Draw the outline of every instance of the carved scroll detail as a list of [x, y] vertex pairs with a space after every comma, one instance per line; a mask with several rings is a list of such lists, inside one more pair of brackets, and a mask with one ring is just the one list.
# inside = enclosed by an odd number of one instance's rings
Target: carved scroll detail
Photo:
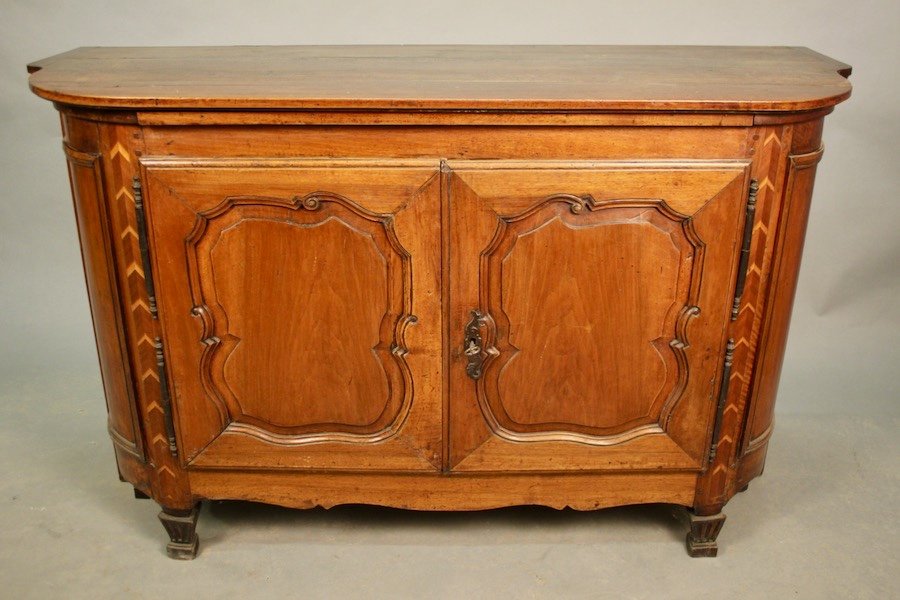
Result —
[[[614, 445], [646, 434], [663, 432], [673, 411], [683, 394], [689, 377], [689, 365], [685, 351], [689, 346], [687, 331], [689, 322], [701, 312], [698, 303], [705, 245], [698, 235], [690, 216], [678, 212], [661, 199], [620, 199], [599, 201], [589, 195], [554, 194], [518, 214], [501, 217], [491, 243], [481, 254], [480, 283], [480, 303], [484, 312], [492, 316], [491, 343], [485, 342], [481, 347], [493, 349], [492, 356], [487, 357], [476, 382], [478, 400], [489, 427], [499, 436], [513, 442], [538, 441], [564, 441], [595, 445]], [[683, 306], [674, 312], [670, 339], [655, 350], [666, 363], [666, 382], [645, 416], [609, 429], [555, 422], [525, 426], [515, 421], [505, 410], [499, 391], [499, 376], [521, 350], [510, 342], [510, 320], [500, 299], [501, 271], [503, 260], [510, 255], [518, 239], [558, 219], [568, 228], [580, 230], [612, 224], [646, 223], [670, 236], [676, 246], [683, 248], [679, 269], [678, 298], [683, 299]], [[561, 213], [557, 207], [562, 203], [569, 209]], [[610, 216], [606, 221], [598, 217], [602, 212]], [[669, 348], [669, 359], [660, 349]]]
[[[200, 340], [203, 346], [199, 368], [201, 380], [207, 395], [217, 406], [229, 431], [244, 433], [276, 444], [293, 445], [322, 442], [376, 442], [394, 435], [403, 424], [409, 412], [413, 391], [413, 381], [406, 359], [408, 352], [405, 337], [408, 327], [418, 322], [411, 312], [411, 257], [398, 240], [393, 228], [393, 215], [370, 212], [349, 199], [337, 194], [320, 191], [288, 199], [258, 196], [231, 196], [215, 207], [199, 214], [193, 230], [185, 241], [189, 265], [191, 291], [194, 303], [192, 314], [201, 323]], [[224, 231], [248, 220], [295, 224], [304, 227], [315, 227], [334, 221], [374, 244], [378, 256], [384, 261], [388, 298], [387, 311], [379, 324], [380, 340], [372, 351], [386, 380], [387, 400], [384, 408], [374, 421], [366, 424], [329, 422], [294, 425], [279, 424], [245, 412], [241, 399], [229, 385], [225, 375], [225, 367], [241, 340], [230, 331], [227, 307], [220, 305], [214, 284], [202, 274], [209, 272], [209, 253]], [[298, 222], [288, 211], [318, 213], [317, 218], [304, 217]]]

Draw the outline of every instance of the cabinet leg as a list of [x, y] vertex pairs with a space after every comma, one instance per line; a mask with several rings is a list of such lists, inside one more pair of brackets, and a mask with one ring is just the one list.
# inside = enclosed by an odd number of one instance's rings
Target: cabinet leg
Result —
[[171, 541], [167, 544], [167, 553], [170, 558], [185, 560], [190, 560], [196, 557], [199, 547], [199, 539], [195, 531], [199, 512], [199, 504], [193, 508], [186, 510], [171, 509], [164, 507], [158, 516], [169, 536]]
[[718, 549], [716, 539], [721, 530], [727, 516], [720, 512], [714, 515], [700, 516], [688, 511], [688, 516], [690, 524], [690, 530], [687, 535], [686, 545], [689, 555], [693, 557], [716, 557]]

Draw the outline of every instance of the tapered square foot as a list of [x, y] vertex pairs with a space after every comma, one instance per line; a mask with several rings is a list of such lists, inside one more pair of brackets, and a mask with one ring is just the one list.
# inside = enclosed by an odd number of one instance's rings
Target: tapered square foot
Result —
[[689, 532], [686, 539], [686, 546], [688, 553], [691, 557], [713, 557], [717, 556], [718, 550], [717, 541], [708, 542], [698, 541], [693, 539], [691, 534]]
[[686, 537], [686, 546], [688, 553], [691, 557], [717, 557], [718, 548], [716, 539], [727, 517], [722, 513], [706, 516], [699, 516], [687, 511], [690, 524], [690, 530]]
[[167, 545], [167, 553], [170, 558], [182, 560], [190, 560], [195, 558], [199, 549], [199, 539], [195, 531], [199, 512], [198, 506], [188, 510], [177, 510], [164, 508], [158, 516], [170, 537], [170, 541]]
[[192, 560], [197, 556], [199, 548], [199, 539], [195, 533], [191, 543], [184, 543], [172, 542], [168, 543], [166, 548], [168, 556], [173, 559], [184, 560]]

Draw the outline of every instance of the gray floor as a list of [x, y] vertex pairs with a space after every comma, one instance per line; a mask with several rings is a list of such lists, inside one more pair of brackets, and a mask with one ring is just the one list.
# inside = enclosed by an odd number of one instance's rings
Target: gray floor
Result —
[[900, 486], [900, 443], [897, 419], [780, 415], [765, 474], [727, 506], [728, 521], [721, 535], [718, 559], [688, 559], [682, 547], [684, 529], [665, 506], [629, 507], [586, 514], [529, 507], [465, 514], [427, 514], [366, 507], [347, 507], [303, 512], [243, 503], [204, 504], [200, 522], [201, 556], [193, 562], [174, 562], [164, 556], [164, 537], [153, 502], [133, 500], [131, 488], [117, 480], [95, 374], [19, 372], [0, 380], [0, 597], [6, 598], [375, 598], [880, 598], [900, 598], [897, 505]]

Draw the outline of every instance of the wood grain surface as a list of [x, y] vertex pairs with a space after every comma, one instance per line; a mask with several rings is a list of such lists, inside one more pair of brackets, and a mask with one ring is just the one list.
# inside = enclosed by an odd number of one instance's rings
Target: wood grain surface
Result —
[[450, 332], [460, 334], [473, 308], [488, 316], [483, 343], [495, 357], [485, 363], [484, 375], [474, 383], [461, 366], [468, 359], [453, 340], [450, 345], [451, 459], [454, 469], [484, 471], [514, 469], [703, 468], [712, 413], [708, 399], [714, 395], [725, 342], [726, 297], [736, 269], [735, 250], [748, 179], [746, 162], [572, 163], [534, 162], [448, 161], [448, 202], [450, 206]]
[[331, 161], [217, 161], [191, 162], [144, 158], [145, 193], [163, 329], [183, 460], [197, 465], [266, 467], [432, 469], [440, 462], [440, 319], [436, 295], [424, 293], [437, 287], [435, 256], [439, 250], [437, 223], [426, 224], [438, 210], [438, 163]]
[[235, 46], [229, 47], [81, 48], [29, 64], [32, 91], [52, 101], [72, 105], [121, 108], [300, 109], [566, 111], [785, 111], [810, 110], [833, 105], [850, 96], [849, 66], [802, 47], [609, 46]]

